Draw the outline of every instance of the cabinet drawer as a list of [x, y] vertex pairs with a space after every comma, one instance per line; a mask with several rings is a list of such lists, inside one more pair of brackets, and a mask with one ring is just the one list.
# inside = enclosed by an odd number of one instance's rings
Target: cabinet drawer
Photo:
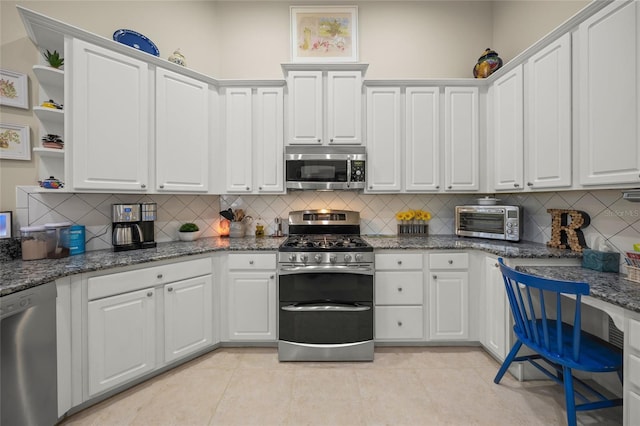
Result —
[[424, 335], [424, 329], [423, 308], [416, 306], [385, 306], [375, 308], [375, 339], [421, 339]]
[[237, 269], [246, 270], [256, 269], [257, 270], [272, 270], [276, 269], [276, 253], [243, 253], [241, 254], [230, 254], [228, 257], [228, 269], [231, 270]]
[[628, 326], [628, 337], [629, 347], [639, 352], [640, 352], [640, 322], [633, 319], [629, 319]]
[[423, 305], [423, 275], [422, 271], [412, 271], [382, 272], [376, 272], [375, 279], [375, 303], [379, 305]]
[[429, 265], [430, 269], [468, 269], [468, 253], [433, 253], [429, 255]]
[[422, 270], [423, 266], [423, 255], [418, 253], [397, 253], [393, 254], [375, 254], [375, 266], [376, 270]]
[[624, 402], [624, 406], [627, 407], [628, 413], [628, 425], [636, 425], [640, 424], [640, 395], [632, 391], [627, 391], [627, 397]]
[[210, 258], [205, 258], [193, 260], [185, 261], [131, 271], [117, 273], [89, 278], [88, 281], [88, 299], [92, 300], [123, 293], [136, 290], [209, 274], [212, 274], [212, 263]]

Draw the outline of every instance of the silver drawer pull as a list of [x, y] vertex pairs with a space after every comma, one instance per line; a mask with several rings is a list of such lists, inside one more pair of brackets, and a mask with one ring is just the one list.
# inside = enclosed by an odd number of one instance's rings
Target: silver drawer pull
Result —
[[163, 274], [159, 273], [161, 274], [157, 274], [157, 279], [162, 279], [163, 278]]
[[249, 262], [250, 265], [253, 265], [254, 263], [253, 259], [252, 261], [251, 259]]
[[397, 288], [398, 292], [402, 292], [403, 290], [403, 288], [401, 287], [399, 287]]
[[153, 292], [150, 291], [146, 293], [147, 297], [151, 297], [153, 296]]
[[293, 304], [295, 305], [282, 306], [284, 307], [280, 308], [284, 311], [295, 312], [315, 312], [322, 311], [345, 312], [360, 312], [367, 311], [371, 309], [369, 306], [364, 306], [356, 304], [354, 305], [330, 305], [326, 304], [320, 305], [305, 305], [301, 306]]
[[448, 260], [448, 264], [451, 264], [449, 265], [453, 264], [453, 260]]
[[397, 324], [400, 328], [403, 324], [402, 321], [398, 321]]
[[398, 265], [402, 265], [402, 261], [400, 260], [398, 260], [397, 263]]
[[173, 290], [173, 288], [172, 287], [168, 287], [168, 292], [172, 292]]

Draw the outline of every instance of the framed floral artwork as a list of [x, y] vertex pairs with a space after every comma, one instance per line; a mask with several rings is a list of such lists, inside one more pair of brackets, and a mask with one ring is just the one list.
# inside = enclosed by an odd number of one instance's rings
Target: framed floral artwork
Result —
[[15, 107], [25, 109], [29, 109], [28, 98], [28, 87], [27, 76], [28, 75], [8, 70], [0, 69], [0, 105]]
[[29, 127], [24, 125], [2, 124], [0, 122], [0, 159], [27, 160], [31, 160], [30, 134]]
[[291, 60], [295, 63], [315, 63], [358, 62], [358, 37], [357, 6], [328, 6], [324, 7], [312, 6], [290, 6], [291, 30]]

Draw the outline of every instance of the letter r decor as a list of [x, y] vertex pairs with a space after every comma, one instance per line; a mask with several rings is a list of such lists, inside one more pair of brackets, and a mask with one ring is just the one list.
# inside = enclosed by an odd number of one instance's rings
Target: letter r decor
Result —
[[547, 242], [547, 246], [557, 248], [566, 249], [568, 244], [571, 250], [580, 253], [587, 247], [583, 233], [580, 229], [587, 227], [590, 223], [590, 218], [588, 214], [582, 211], [561, 209], [547, 209], [547, 212], [551, 214], [552, 218], [551, 240]]

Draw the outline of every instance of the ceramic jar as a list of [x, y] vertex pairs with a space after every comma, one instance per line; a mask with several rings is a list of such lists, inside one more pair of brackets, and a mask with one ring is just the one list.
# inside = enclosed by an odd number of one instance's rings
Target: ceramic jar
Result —
[[241, 238], [245, 236], [246, 230], [245, 224], [242, 222], [231, 222], [229, 228], [229, 237], [234, 238]]

